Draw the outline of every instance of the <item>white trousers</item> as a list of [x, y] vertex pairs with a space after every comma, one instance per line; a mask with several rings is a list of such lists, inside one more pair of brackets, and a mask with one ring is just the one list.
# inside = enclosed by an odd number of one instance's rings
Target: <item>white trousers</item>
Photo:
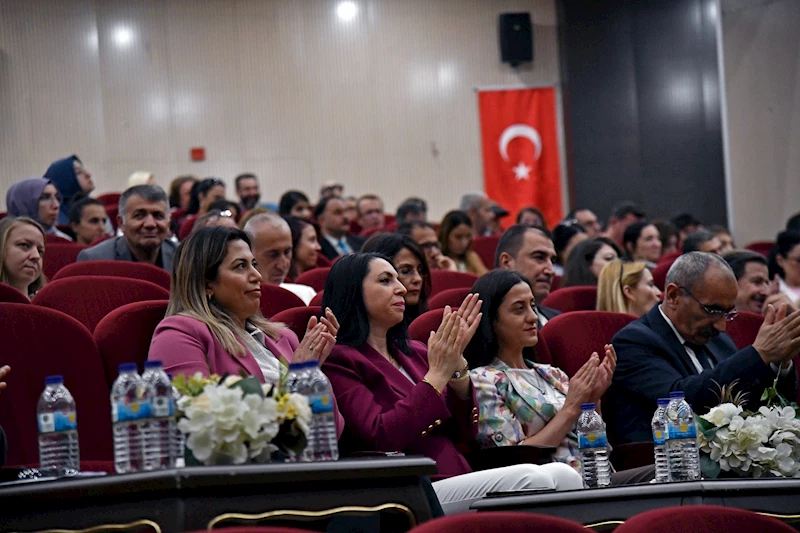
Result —
[[571, 490], [584, 488], [582, 478], [572, 467], [564, 463], [555, 462], [543, 465], [522, 464], [464, 474], [432, 483], [433, 488], [446, 515], [468, 512], [471, 504], [492, 492], [545, 489], [556, 490]]

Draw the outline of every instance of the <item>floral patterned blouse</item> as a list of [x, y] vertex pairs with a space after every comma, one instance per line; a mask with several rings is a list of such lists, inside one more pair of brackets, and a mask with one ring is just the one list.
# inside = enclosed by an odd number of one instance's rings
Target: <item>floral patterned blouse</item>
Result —
[[[563, 407], [568, 389], [569, 378], [563, 371], [553, 366], [525, 361], [529, 369], [514, 369], [496, 357], [488, 366], [476, 368], [470, 373], [479, 407], [479, 444], [484, 447], [516, 445], [540, 431]], [[553, 456], [554, 460], [568, 464], [581, 473], [581, 458], [578, 446], [578, 439], [573, 427], [558, 447]]]

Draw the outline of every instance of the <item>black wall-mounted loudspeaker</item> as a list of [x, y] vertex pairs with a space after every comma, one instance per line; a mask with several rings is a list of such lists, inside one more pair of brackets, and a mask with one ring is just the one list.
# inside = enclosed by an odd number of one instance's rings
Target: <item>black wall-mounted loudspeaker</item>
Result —
[[509, 63], [514, 66], [524, 62], [531, 62], [533, 59], [533, 32], [531, 18], [529, 13], [504, 13], [499, 16], [499, 36], [501, 56], [502, 62]]

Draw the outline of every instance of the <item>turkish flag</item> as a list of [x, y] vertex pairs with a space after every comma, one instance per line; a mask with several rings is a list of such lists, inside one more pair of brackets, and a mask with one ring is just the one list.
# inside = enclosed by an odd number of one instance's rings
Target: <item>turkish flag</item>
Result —
[[563, 217], [558, 139], [556, 121], [555, 88], [538, 88], [513, 90], [479, 91], [478, 95], [484, 169], [485, 191], [488, 197], [507, 209], [511, 213], [503, 222], [503, 226], [507, 227], [514, 223], [518, 213], [523, 207], [531, 206], [539, 208], [552, 228]]

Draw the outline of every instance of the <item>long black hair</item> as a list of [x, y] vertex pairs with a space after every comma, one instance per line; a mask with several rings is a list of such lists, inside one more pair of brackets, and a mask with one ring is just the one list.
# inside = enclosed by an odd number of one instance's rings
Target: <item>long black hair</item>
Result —
[[361, 251], [367, 253], [378, 253], [391, 258], [390, 262], [396, 267], [394, 259], [401, 250], [406, 249], [410, 251], [420, 263], [420, 273], [423, 281], [418, 303], [414, 305], [406, 305], [404, 316], [405, 321], [408, 324], [427, 310], [429, 296], [431, 289], [431, 279], [426, 257], [413, 239], [408, 236], [395, 233], [379, 232], [372, 235], [363, 246]]
[[[519, 283], [524, 283], [530, 287], [530, 283], [525, 277], [514, 271], [498, 269], [481, 276], [472, 287], [472, 293], [477, 293], [483, 302], [481, 310], [482, 314], [481, 322], [474, 336], [468, 345], [464, 353], [471, 369], [490, 364], [497, 356], [499, 347], [494, 328], [498, 316], [499, 308], [508, 292]], [[535, 351], [533, 347], [525, 347], [522, 354], [526, 359], [535, 360]]]
[[620, 258], [624, 257], [623, 253], [619, 246], [612, 240], [606, 237], [596, 237], [579, 243], [574, 247], [565, 265], [564, 278], [560, 287], [575, 286], [596, 286], [598, 282], [597, 277], [591, 272], [591, 266], [594, 260], [595, 256], [603, 245], [607, 245], [614, 249]]
[[644, 229], [652, 224], [651, 222], [645, 220], [636, 222], [627, 227], [623, 236], [623, 246], [625, 255], [627, 259], [632, 261], [637, 247], [637, 243], [640, 236]]
[[[391, 265], [391, 258], [377, 253], [354, 253], [343, 256], [335, 262], [328, 275], [323, 295], [322, 308], [329, 308], [338, 319], [340, 326], [337, 336], [337, 344], [354, 347], [365, 345], [370, 331], [369, 318], [363, 295], [363, 282], [369, 271], [370, 263], [377, 259], [384, 259]], [[395, 348], [405, 354], [409, 354], [407, 326], [404, 319], [387, 331], [387, 346]]]

